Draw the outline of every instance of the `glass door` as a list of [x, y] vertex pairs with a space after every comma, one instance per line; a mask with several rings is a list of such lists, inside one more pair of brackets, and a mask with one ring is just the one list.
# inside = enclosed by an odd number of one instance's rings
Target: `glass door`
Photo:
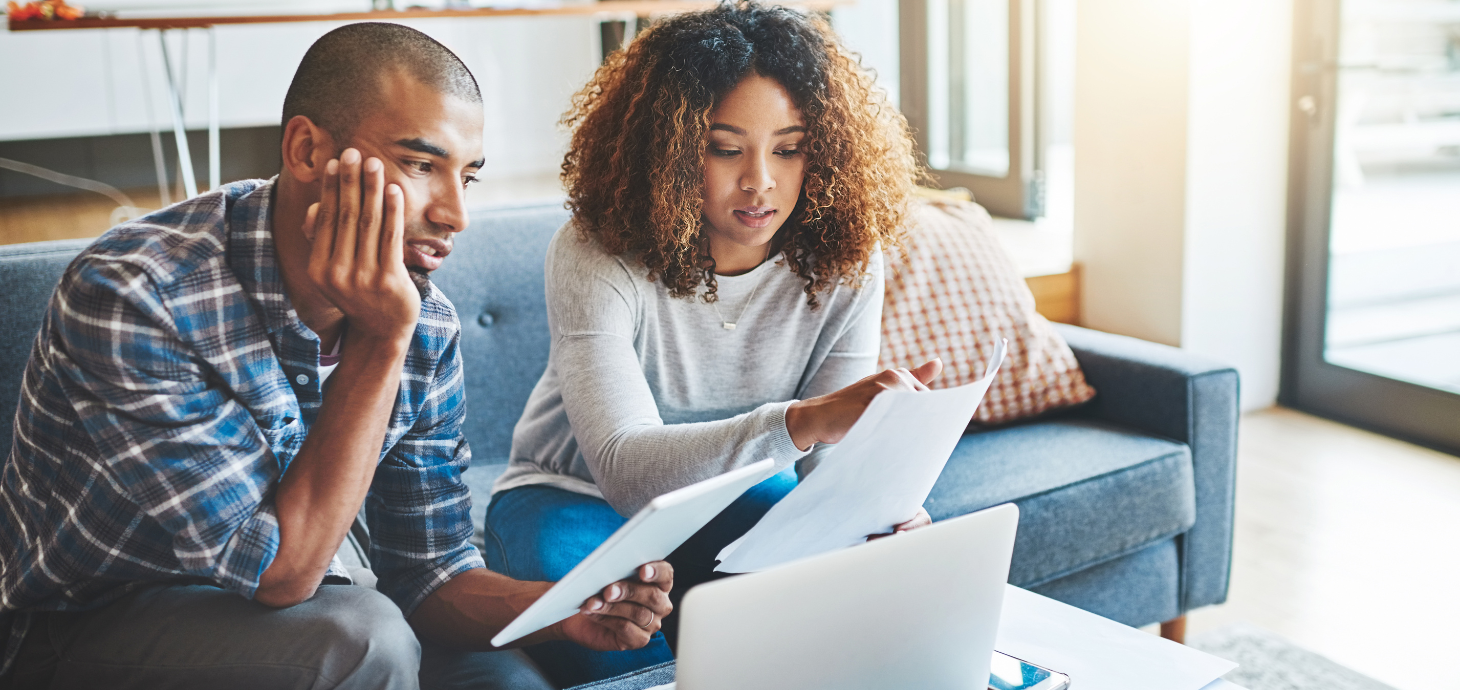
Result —
[[1288, 328], [1282, 399], [1287, 404], [1460, 454], [1460, 0], [1300, 0], [1296, 18], [1290, 209]]

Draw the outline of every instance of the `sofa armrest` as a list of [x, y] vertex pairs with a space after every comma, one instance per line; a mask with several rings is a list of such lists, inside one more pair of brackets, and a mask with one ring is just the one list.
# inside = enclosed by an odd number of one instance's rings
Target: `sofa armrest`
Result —
[[1192, 528], [1180, 539], [1180, 611], [1220, 603], [1226, 600], [1231, 562], [1239, 405], [1239, 376], [1233, 368], [1172, 347], [1072, 326], [1057, 325], [1057, 329], [1072, 348], [1089, 383], [1097, 390], [1097, 396], [1079, 410], [1077, 414], [1186, 443], [1191, 448], [1196, 494], [1196, 519]]

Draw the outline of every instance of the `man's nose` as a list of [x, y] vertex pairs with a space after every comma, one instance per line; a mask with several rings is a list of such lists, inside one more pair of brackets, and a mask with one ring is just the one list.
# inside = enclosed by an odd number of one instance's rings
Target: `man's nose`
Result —
[[448, 186], [434, 194], [426, 213], [426, 219], [434, 225], [444, 228], [454, 233], [464, 231], [470, 223], [466, 206], [465, 191], [464, 186]]

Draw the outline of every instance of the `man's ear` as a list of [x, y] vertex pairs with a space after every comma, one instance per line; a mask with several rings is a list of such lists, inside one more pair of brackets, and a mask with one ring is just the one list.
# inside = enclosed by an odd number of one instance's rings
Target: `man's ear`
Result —
[[296, 115], [286, 124], [283, 134], [281, 146], [282, 165], [291, 177], [305, 184], [315, 183], [322, 177], [325, 166], [329, 160], [335, 157], [336, 147], [332, 137], [329, 132], [315, 124], [306, 116]]

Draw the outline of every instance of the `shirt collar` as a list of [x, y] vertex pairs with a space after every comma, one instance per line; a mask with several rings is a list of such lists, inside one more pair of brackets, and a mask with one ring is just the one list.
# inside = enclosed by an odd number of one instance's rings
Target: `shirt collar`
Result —
[[296, 324], [302, 326], [285, 290], [277, 256], [271, 217], [274, 195], [278, 178], [275, 176], [239, 198], [227, 218], [228, 255], [229, 265], [245, 290], [262, 312], [265, 327], [271, 335]]

